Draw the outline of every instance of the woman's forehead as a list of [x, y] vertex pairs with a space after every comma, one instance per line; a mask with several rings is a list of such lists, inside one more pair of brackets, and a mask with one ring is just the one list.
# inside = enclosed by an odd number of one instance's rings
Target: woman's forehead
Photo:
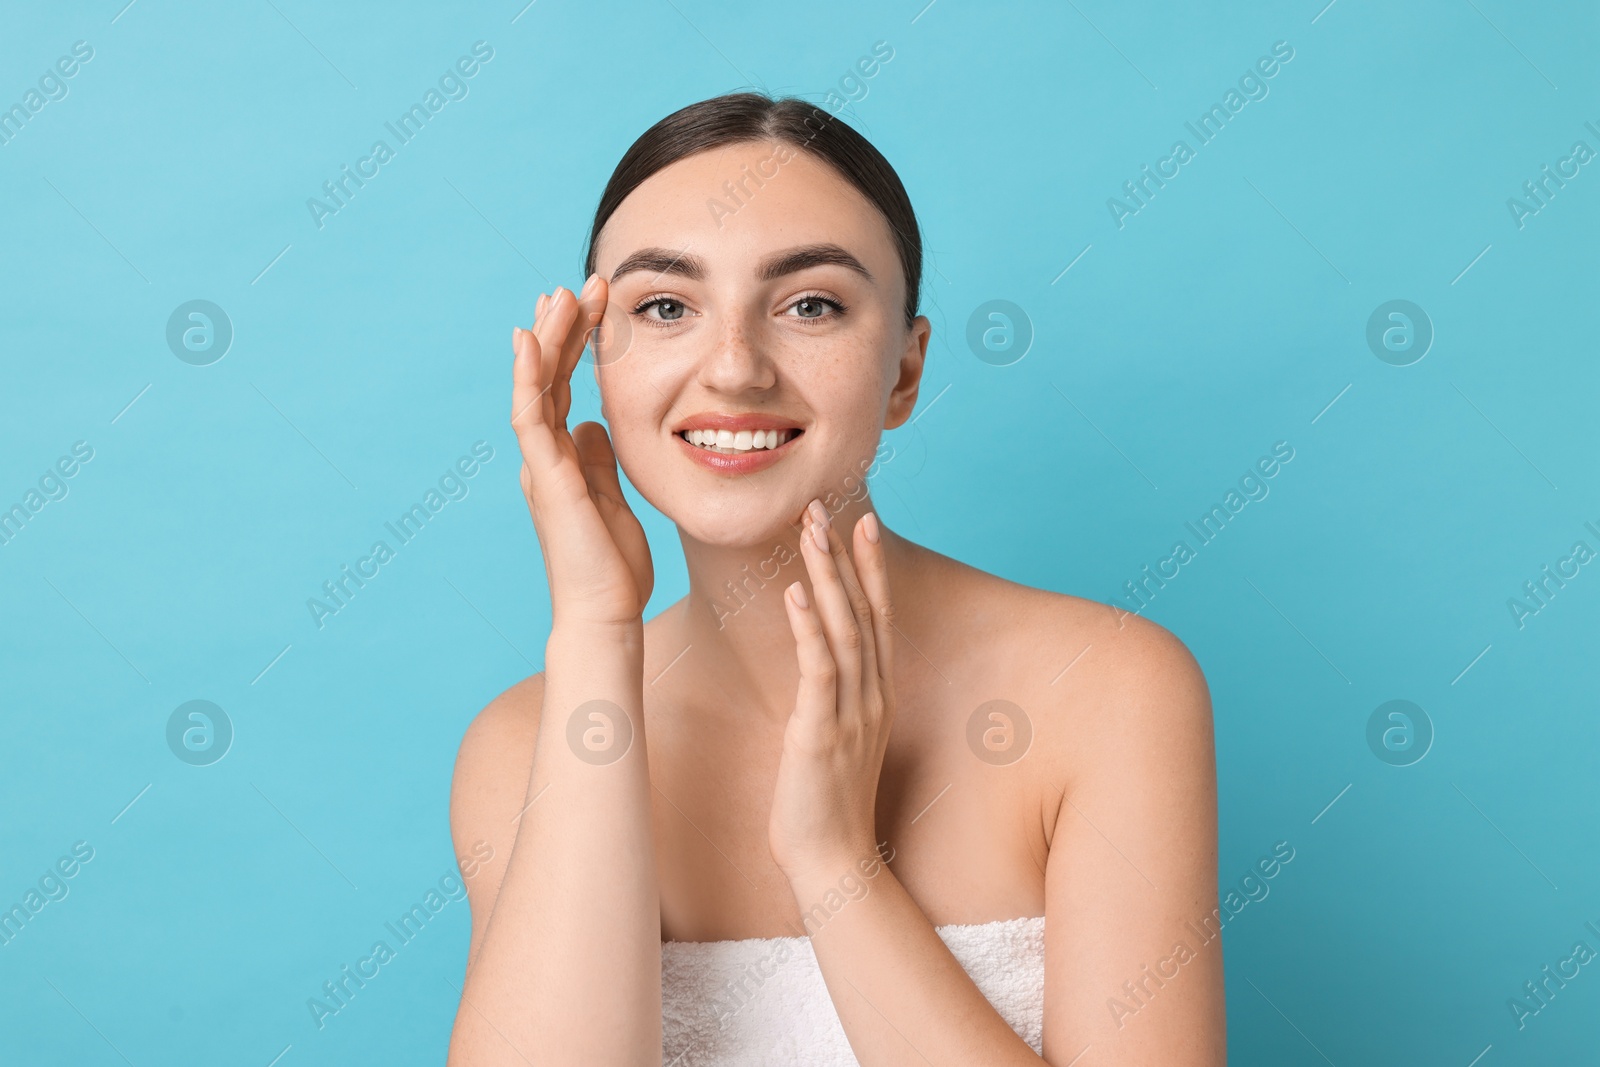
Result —
[[595, 268], [605, 277], [626, 257], [643, 248], [666, 248], [691, 253], [707, 265], [709, 270], [752, 270], [777, 248], [828, 243], [844, 246], [880, 277], [888, 273], [896, 255], [886, 220], [866, 198], [828, 164], [791, 145], [774, 142], [742, 142], [700, 152], [668, 165], [634, 188], [607, 221], [596, 244]]

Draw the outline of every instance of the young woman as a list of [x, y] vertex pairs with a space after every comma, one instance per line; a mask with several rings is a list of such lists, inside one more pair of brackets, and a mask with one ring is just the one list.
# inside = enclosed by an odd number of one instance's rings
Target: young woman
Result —
[[[521, 480], [545, 562], [553, 610], [544, 671], [513, 686], [479, 713], [462, 742], [455, 773], [451, 823], [459, 855], [493, 856], [470, 880], [472, 942], [449, 1054], [451, 1064], [950, 1064], [1217, 1065], [1225, 1060], [1221, 947], [1196, 935], [1216, 913], [1215, 779], [1208, 689], [1189, 651], [1162, 627], [1099, 603], [1010, 583], [915, 544], [880, 523], [865, 488], [883, 431], [906, 423], [918, 397], [931, 324], [917, 313], [922, 239], [896, 172], [854, 129], [803, 101], [740, 93], [694, 104], [656, 123], [624, 155], [598, 203], [582, 291], [540, 295], [533, 330], [514, 329], [512, 420], [524, 459]], [[646, 623], [654, 573], [645, 538], [619, 487], [618, 463], [642, 496], [678, 525], [690, 592]], [[606, 429], [591, 421], [567, 431], [571, 376], [590, 336]], [[990, 449], [979, 424], [955, 430], [971, 448]]]

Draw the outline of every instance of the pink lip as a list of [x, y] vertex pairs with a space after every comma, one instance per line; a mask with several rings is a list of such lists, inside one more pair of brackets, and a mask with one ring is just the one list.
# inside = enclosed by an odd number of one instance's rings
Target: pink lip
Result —
[[[740, 454], [726, 454], [714, 452], [690, 443], [680, 433], [674, 433], [674, 439], [690, 453], [690, 458], [711, 471], [729, 474], [750, 474], [764, 469], [779, 461], [803, 434], [795, 434], [774, 449], [759, 449]], [[758, 426], [747, 420], [745, 424], [738, 427], [717, 425], [692, 425], [687, 429], [784, 429], [789, 427], [768, 424]]]

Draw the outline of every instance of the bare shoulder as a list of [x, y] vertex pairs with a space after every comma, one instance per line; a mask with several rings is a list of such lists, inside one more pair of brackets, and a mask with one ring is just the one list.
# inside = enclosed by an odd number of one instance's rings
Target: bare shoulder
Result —
[[1017, 694], [1014, 700], [1042, 716], [1038, 741], [1061, 749], [1055, 754], [1080, 765], [1086, 760], [1110, 759], [1134, 746], [1175, 743], [1192, 752], [1211, 745], [1211, 708], [1208, 688], [1198, 661], [1181, 639], [1158, 623], [1102, 602], [1025, 585], [957, 563], [951, 579], [976, 644], [982, 644], [1000, 676], [995, 683]]
[[[1067, 841], [1066, 852], [1076, 855], [1107, 837], [1141, 853], [1141, 861], [1160, 884], [1188, 889], [1205, 882], [1214, 863], [1216, 790], [1214, 731], [1209, 690], [1199, 662], [1178, 636], [1153, 621], [1089, 599], [1037, 589], [985, 575], [980, 580], [983, 598], [993, 601], [997, 640], [988, 640], [1032, 723], [1031, 802], [1038, 804], [1049, 842]], [[1076, 821], [1089, 818], [1099, 830], [1086, 831]], [[1144, 855], [1160, 855], [1159, 872]], [[1070, 829], [1065, 839], [1057, 836], [1064, 822]]]
[[1043, 687], [1037, 705], [1042, 720], [1036, 734], [1054, 789], [1045, 790], [1044, 798], [1074, 796], [1074, 804], [1094, 806], [1103, 825], [1103, 805], [1119, 805], [1125, 814], [1141, 813], [1138, 824], [1117, 827], [1132, 840], [1162, 824], [1188, 844], [1200, 841], [1214, 816], [1215, 760], [1212, 708], [1207, 684], [1199, 662], [1179, 637], [1155, 622], [1094, 600], [1034, 590], [1029, 630], [1012, 632], [1019, 645], [1032, 645], [1047, 662], [1063, 664]]
[[[1057, 671], [1071, 663], [1071, 673], [1092, 676], [1099, 682], [1114, 684], [1204, 684], [1197, 661], [1178, 637], [1155, 622], [1103, 602], [1024, 585], [924, 549], [930, 561], [930, 570], [944, 571], [940, 578], [974, 631], [1002, 637], [999, 648], [985, 641], [992, 650], [1037, 660], [1042, 669], [1061, 655]], [[1046, 685], [1059, 682], [1063, 676], [1053, 672], [1045, 678]]]
[[538, 726], [544, 687], [543, 672], [525, 678], [509, 687], [494, 698], [476, 715], [464, 734], [458, 752], [453, 783], [453, 804], [460, 799], [464, 790], [472, 794], [488, 784], [494, 770], [525, 748], [530, 758]]
[[[519, 681], [491, 700], [470, 723], [459, 746], [453, 775], [450, 808], [451, 831], [457, 854], [462, 860], [471, 900], [494, 900], [517, 830], [515, 817], [524, 804], [536, 739], [545, 679], [539, 673]], [[470, 856], [473, 870], [469, 875], [465, 868]]]

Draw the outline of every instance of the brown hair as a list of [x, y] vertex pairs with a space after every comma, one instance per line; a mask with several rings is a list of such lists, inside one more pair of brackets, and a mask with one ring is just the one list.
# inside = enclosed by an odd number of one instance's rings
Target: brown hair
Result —
[[917, 314], [922, 262], [921, 236], [910, 200], [895, 170], [875, 147], [848, 124], [808, 102], [794, 97], [773, 98], [750, 91], [709, 98], [671, 113], [646, 130], [623, 154], [601, 196], [587, 242], [584, 277], [594, 273], [595, 244], [603, 227], [624, 199], [648, 178], [669, 165], [701, 151], [736, 143], [776, 140], [807, 151], [829, 165], [882, 213], [897, 246], [906, 284], [905, 321], [909, 328]]

